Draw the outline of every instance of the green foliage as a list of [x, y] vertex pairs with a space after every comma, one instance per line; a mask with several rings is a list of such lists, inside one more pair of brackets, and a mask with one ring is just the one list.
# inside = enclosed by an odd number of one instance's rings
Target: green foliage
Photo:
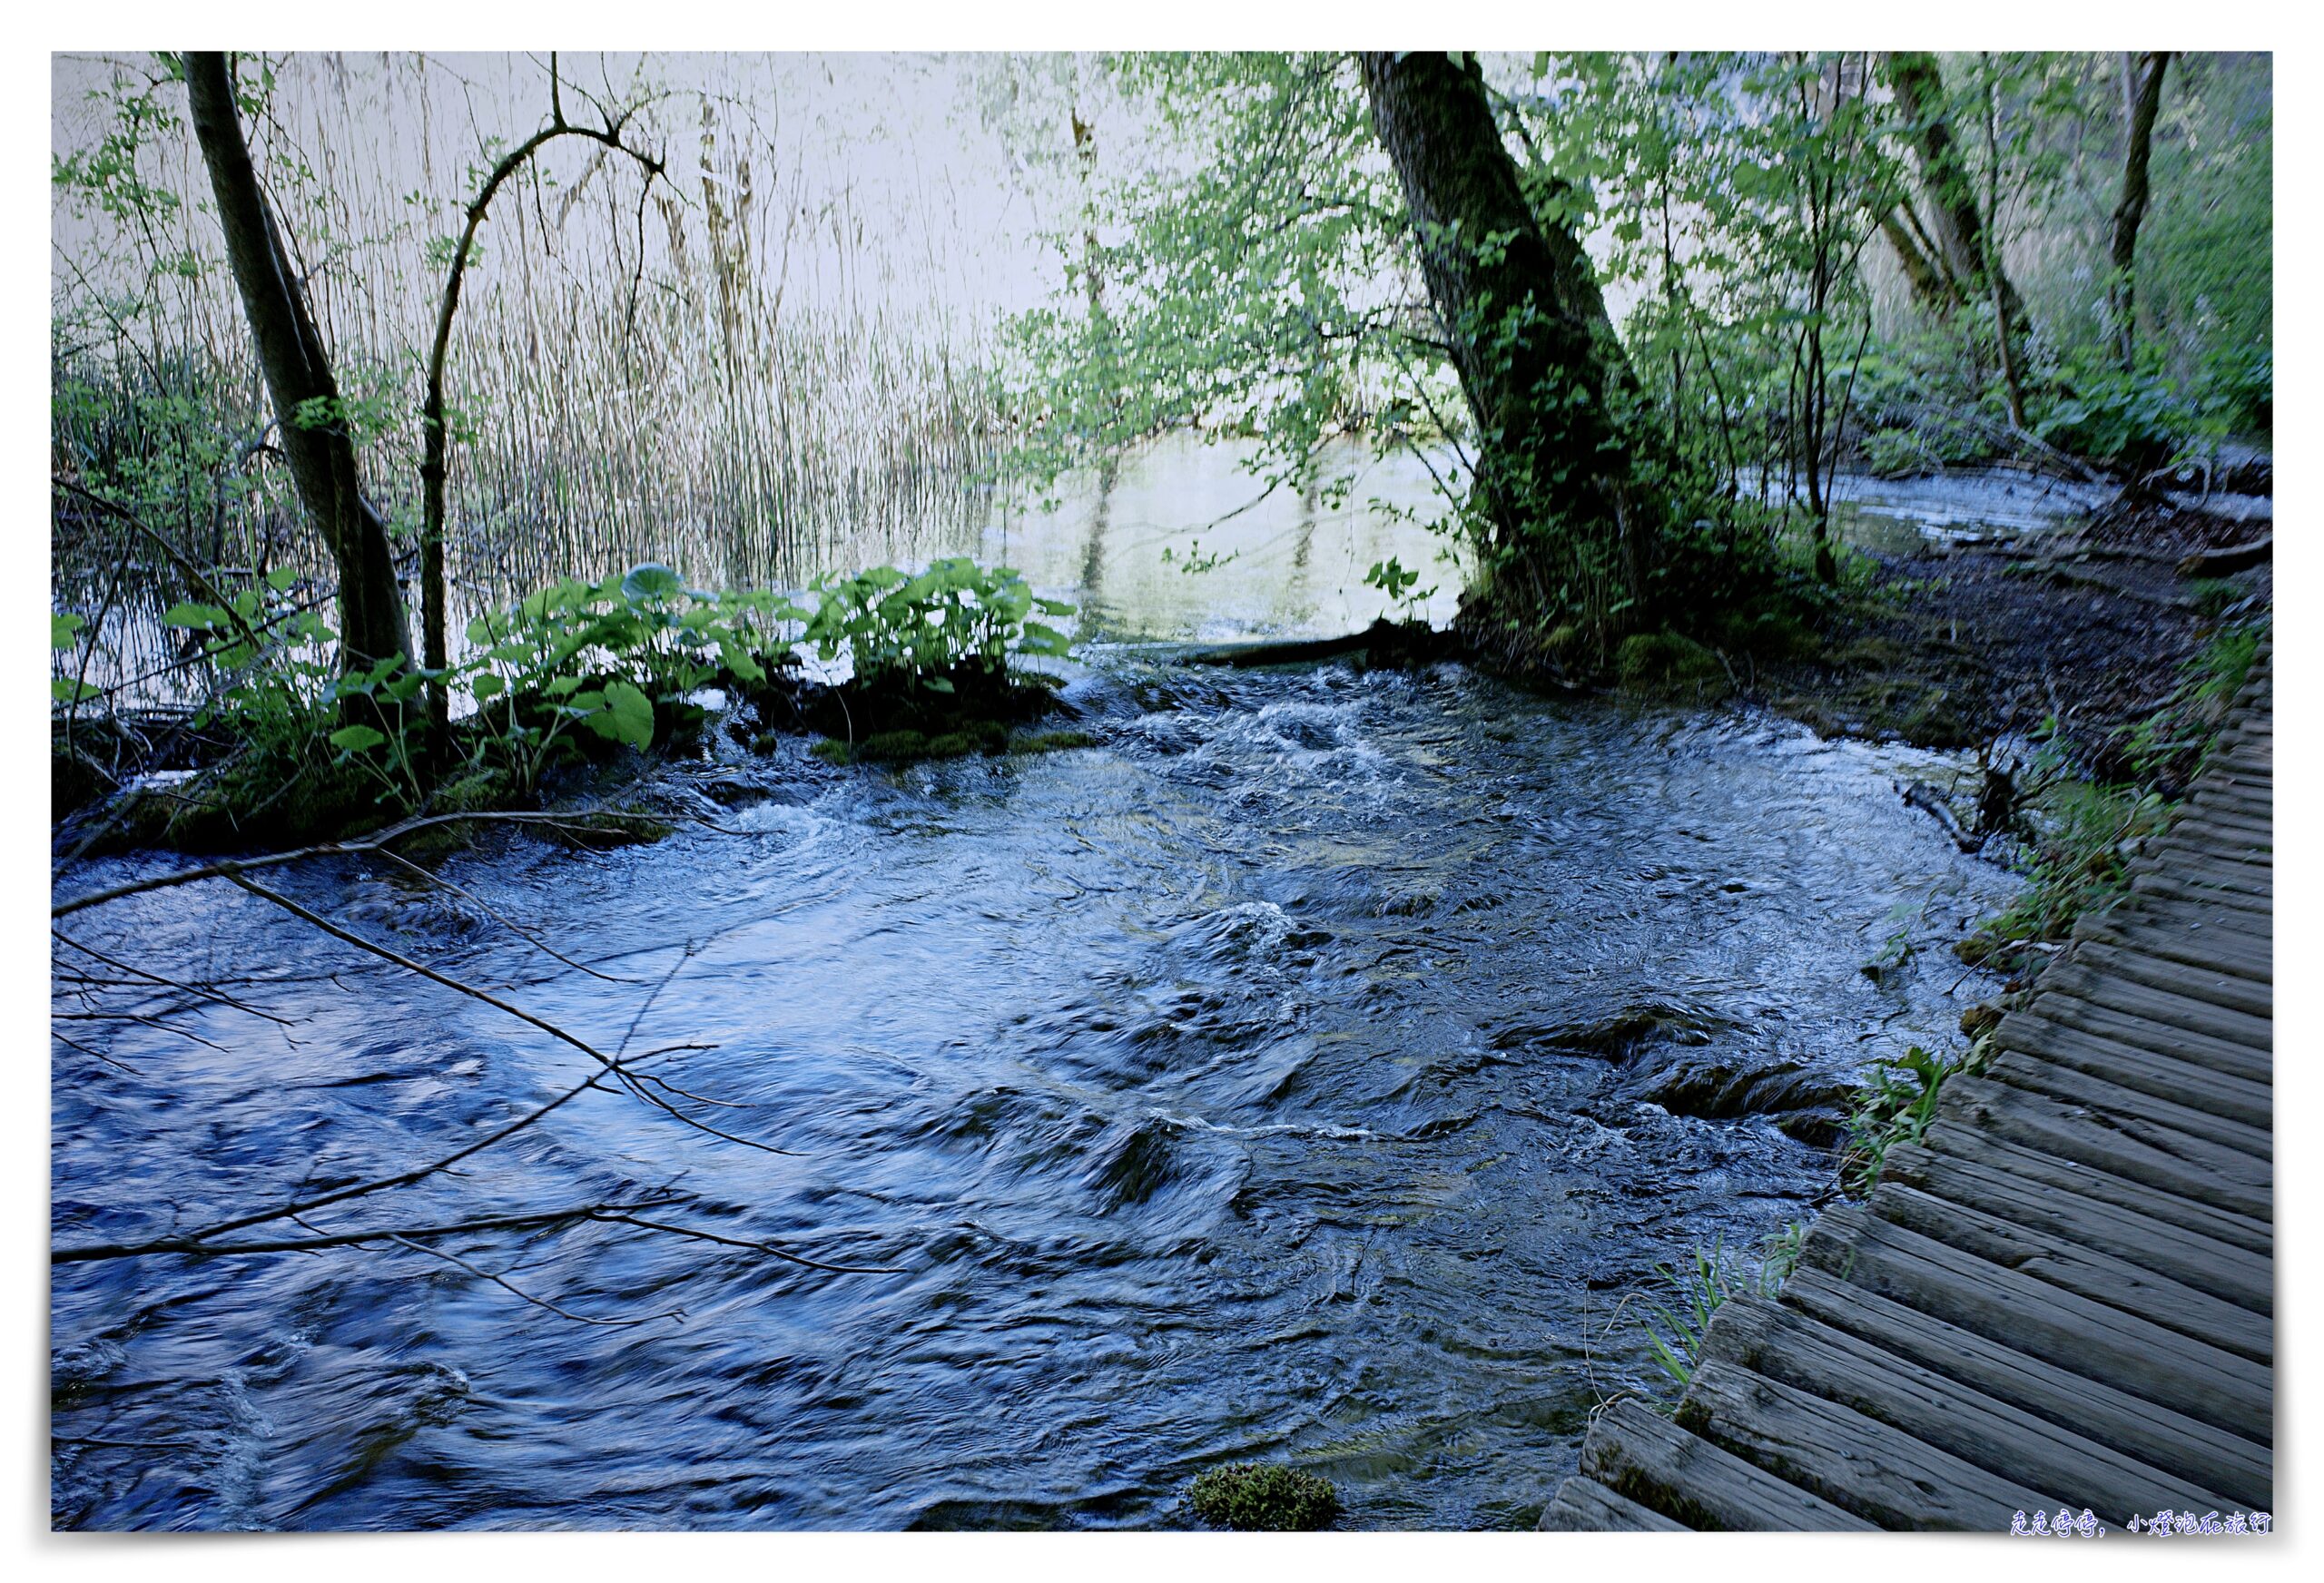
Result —
[[2050, 444], [2071, 453], [2143, 471], [2157, 467], [2192, 444], [2203, 426], [2201, 413], [2171, 381], [2151, 371], [2130, 375], [2112, 366], [2084, 366], [2062, 374], [2061, 382], [2028, 417], [2035, 435]]
[[1245, 1462], [1206, 1470], [1190, 1484], [1187, 1499], [1196, 1517], [1213, 1527], [1245, 1531], [1307, 1531], [1327, 1528], [1341, 1511], [1336, 1491], [1328, 1480], [1307, 1471], [1274, 1465]]
[[1920, 1143], [1933, 1121], [1945, 1079], [1967, 1067], [1966, 1060], [1945, 1060], [1914, 1046], [1900, 1059], [1878, 1066], [1859, 1092], [1847, 1119], [1849, 1140], [1840, 1157], [1839, 1174], [1843, 1188], [1859, 1195], [1868, 1193], [1876, 1183], [1890, 1148]]
[[1797, 1222], [1764, 1239], [1756, 1259], [1725, 1248], [1720, 1237], [1707, 1250], [1698, 1244], [1682, 1264], [1658, 1263], [1653, 1270], [1663, 1298], [1648, 1303], [1647, 1343], [1650, 1358], [1680, 1391], [1686, 1388], [1699, 1362], [1707, 1330], [1718, 1307], [1735, 1294], [1774, 1297], [1796, 1264], [1805, 1226]]
[[1068, 634], [1031, 616], [1063, 617], [1074, 613], [1071, 605], [1034, 595], [1020, 574], [1009, 567], [983, 568], [964, 556], [938, 560], [915, 576], [888, 565], [813, 585], [821, 599], [803, 636], [827, 663], [846, 654], [859, 683], [866, 686], [900, 681], [941, 693], [954, 689], [951, 673], [966, 665], [998, 674], [1011, 653], [1062, 659], [1070, 652]]
[[1402, 567], [1399, 558], [1392, 557], [1384, 562], [1374, 562], [1367, 571], [1364, 580], [1365, 585], [1378, 589], [1385, 595], [1405, 622], [1420, 619], [1426, 604], [1438, 591], [1434, 585], [1424, 590], [1414, 591], [1422, 574]]

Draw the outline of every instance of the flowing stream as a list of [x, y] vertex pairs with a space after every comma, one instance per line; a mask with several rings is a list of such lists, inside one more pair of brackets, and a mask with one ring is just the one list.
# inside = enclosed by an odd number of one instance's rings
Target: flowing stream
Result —
[[[1958, 1043], [1958, 1011], [1992, 990], [1943, 947], [2012, 888], [1900, 800], [1899, 783], [1957, 772], [1940, 756], [1837, 742], [1754, 715], [1538, 699], [1464, 670], [1225, 672], [1101, 647], [1067, 691], [1095, 748], [884, 771], [829, 769], [793, 744], [677, 767], [717, 821], [655, 845], [593, 854], [496, 838], [446, 864], [456, 894], [371, 861], [309, 865], [274, 880], [307, 907], [554, 1022], [670, 1086], [590, 1091], [445, 1175], [303, 1216], [320, 1233], [673, 1196], [652, 1218], [886, 1273], [837, 1273], [646, 1226], [584, 1221], [416, 1245], [61, 1264], [53, 1279], [54, 1512], [61, 1526], [177, 1528], [1137, 1526], [1177, 1522], [1186, 1481], [1220, 1460], [1284, 1459], [1333, 1478], [1356, 1527], [1527, 1525], [1569, 1470], [1593, 1404], [1654, 1381], [1641, 1323], [1652, 1266], [1700, 1244], [1756, 1245], [1829, 1187], [1831, 1152], [1719, 1096], [1750, 1086], [1821, 1103], [1876, 1058]], [[212, 883], [143, 896], [66, 920], [54, 1008], [143, 1018], [56, 1024], [52, 1221], [60, 1246], [134, 1240], [402, 1169], [458, 1149], [589, 1077], [591, 1058], [531, 1026], [338, 944], [238, 889]], [[1308, 507], [1306, 580], [1185, 575], [1112, 543], [1155, 598], [1098, 590], [1098, 626], [1178, 635], [1342, 629], [1364, 618], [1362, 565], [1401, 541], [1361, 522]], [[74, 975], [118, 976], [80, 946], [236, 1003], [160, 987], [83, 999]], [[1300, 565], [1299, 501], [1242, 532]], [[68, 893], [172, 865], [143, 854], [84, 866]], [[1030, 555], [1037, 582], [1081, 585]]]

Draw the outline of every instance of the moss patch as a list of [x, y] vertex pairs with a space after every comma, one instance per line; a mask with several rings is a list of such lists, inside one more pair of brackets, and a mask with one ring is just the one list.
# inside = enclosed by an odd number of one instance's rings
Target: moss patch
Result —
[[1699, 643], [1677, 633], [1664, 631], [1634, 635], [1623, 640], [1616, 650], [1615, 664], [1620, 681], [1626, 687], [1646, 690], [1671, 688], [1726, 680], [1726, 669], [1716, 654]]
[[1196, 1477], [1188, 1490], [1187, 1502], [1196, 1518], [1210, 1526], [1243, 1531], [1305, 1531], [1326, 1528], [1339, 1513], [1340, 1505], [1333, 1484], [1316, 1474], [1278, 1466], [1246, 1462], [1212, 1469]]

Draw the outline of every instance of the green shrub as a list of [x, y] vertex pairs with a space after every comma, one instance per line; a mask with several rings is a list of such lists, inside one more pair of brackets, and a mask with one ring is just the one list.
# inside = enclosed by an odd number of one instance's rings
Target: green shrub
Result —
[[1279, 1466], [1245, 1462], [1211, 1469], [1197, 1477], [1189, 1488], [1187, 1500], [1196, 1518], [1212, 1526], [1243, 1531], [1308, 1531], [1328, 1527], [1341, 1509], [1334, 1485], [1316, 1474]]
[[950, 674], [968, 664], [999, 672], [1011, 653], [1063, 658], [1070, 650], [1067, 635], [1030, 615], [1069, 616], [1073, 605], [1033, 595], [1021, 575], [1009, 567], [983, 568], [965, 556], [938, 560], [916, 576], [888, 565], [813, 585], [821, 600], [803, 634], [826, 663], [847, 655], [860, 686], [874, 686], [900, 676], [940, 693], [952, 690]]

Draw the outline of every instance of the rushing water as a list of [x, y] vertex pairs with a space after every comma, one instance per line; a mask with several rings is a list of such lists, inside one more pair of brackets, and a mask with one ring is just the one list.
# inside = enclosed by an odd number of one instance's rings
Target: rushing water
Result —
[[[1592, 1404], [1649, 1378], [1637, 1300], [1654, 1262], [1776, 1230], [1829, 1182], [1829, 1157], [1757, 1117], [1676, 1116], [1642, 1095], [1671, 1065], [1783, 1066], [1833, 1082], [1912, 1042], [1950, 1047], [1958, 1009], [1984, 992], [1940, 948], [2006, 888], [1899, 800], [1899, 779], [1945, 773], [1938, 759], [1834, 742], [1770, 721], [1536, 700], [1463, 672], [1223, 674], [1115, 659], [1071, 687], [1098, 748], [879, 773], [737, 752], [684, 772], [734, 808], [657, 846], [590, 855], [509, 841], [452, 860], [453, 895], [369, 864], [313, 865], [279, 880], [303, 902], [613, 1050], [710, 1044], [652, 1058], [679, 1109], [783, 1155], [706, 1136], [631, 1095], [591, 1092], [441, 1179], [304, 1217], [322, 1232], [675, 1194], [669, 1221], [899, 1273], [835, 1274], [648, 1229], [594, 1223], [448, 1241], [474, 1272], [411, 1247], [59, 1265], [53, 1284], [54, 1513], [65, 1525], [179, 1527], [1113, 1525], [1170, 1522], [1187, 1478], [1222, 1458], [1285, 1458], [1336, 1480], [1357, 1525], [1452, 1527], [1529, 1522], [1571, 1465]], [[511, 1018], [334, 944], [242, 891], [213, 883], [141, 897], [67, 920], [77, 942], [241, 1002], [71, 991], [96, 960], [61, 949], [57, 1010], [138, 1010], [154, 1022], [60, 1022], [54, 1068], [54, 1236], [63, 1245], [146, 1236], [439, 1156], [588, 1076], [588, 1057]], [[133, 857], [76, 871], [73, 891], [163, 864]], [[606, 978], [565, 966], [511, 936], [496, 913]], [[591, 1320], [530, 1307], [477, 1270]]]
[[[1429, 568], [1435, 542], [1371, 500], [1424, 505], [1417, 463], [1368, 467], [1345, 501], [1259, 492], [1226, 451], [1183, 445], [1071, 493], [1056, 514], [996, 514], [971, 542], [866, 544], [859, 560], [978, 552], [1078, 600], [1098, 646], [1067, 693], [1096, 748], [882, 772], [735, 748], [674, 771], [714, 821], [653, 847], [592, 854], [497, 840], [449, 861], [445, 890], [375, 862], [277, 871], [302, 904], [629, 1058], [661, 1078], [648, 1092], [731, 1140], [626, 1093], [591, 1091], [439, 1178], [303, 1216], [316, 1234], [669, 1196], [665, 1222], [891, 1273], [834, 1273], [653, 1228], [596, 1221], [440, 1241], [466, 1267], [412, 1245], [58, 1265], [53, 1285], [54, 1515], [89, 1527], [1143, 1525], [1171, 1522], [1190, 1476], [1223, 1459], [1286, 1459], [1333, 1478], [1356, 1525], [1456, 1527], [1529, 1523], [1566, 1471], [1596, 1402], [1655, 1381], [1640, 1322], [1654, 1264], [1713, 1241], [1751, 1246], [1829, 1187], [1829, 1152], [1706, 1096], [1759, 1076], [1811, 1100], [1912, 1043], [1953, 1048], [1960, 1007], [1991, 991], [1941, 948], [2009, 888], [1901, 801], [1900, 784], [1956, 772], [1942, 757], [1832, 742], [1766, 718], [1539, 700], [1471, 674], [1206, 670], [1132, 642], [1345, 632], [1381, 610], [1362, 572], [1387, 555]], [[55, 981], [53, 1227], [60, 1246], [146, 1238], [440, 1158], [588, 1077], [591, 1058], [532, 1026], [327, 939], [263, 901], [219, 882], [140, 897], [68, 919]], [[124, 974], [81, 948], [221, 996], [88, 984]], [[170, 865], [144, 855], [83, 866], [66, 893]], [[1177, 570], [1197, 541], [1217, 570]]]

